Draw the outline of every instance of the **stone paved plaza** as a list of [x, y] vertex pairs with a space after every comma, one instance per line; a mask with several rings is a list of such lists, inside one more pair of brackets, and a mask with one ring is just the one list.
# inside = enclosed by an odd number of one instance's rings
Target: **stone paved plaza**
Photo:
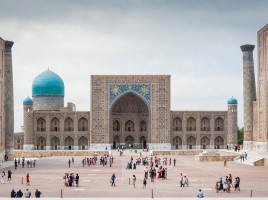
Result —
[[[0, 197], [9, 197], [11, 189], [22, 189], [23, 193], [28, 187], [34, 197], [34, 191], [38, 188], [42, 193], [42, 197], [60, 197], [61, 189], [63, 190], [63, 197], [137, 197], [150, 198], [153, 188], [154, 197], [195, 197], [199, 188], [203, 190], [205, 197], [249, 197], [252, 189], [253, 191], [253, 197], [268, 197], [268, 167], [254, 167], [234, 162], [228, 162], [227, 167], [223, 167], [223, 162], [195, 162], [193, 156], [176, 156], [177, 163], [176, 167], [168, 166], [167, 180], [158, 180], [157, 178], [153, 184], [148, 180], [147, 188], [143, 190], [142, 185], [144, 166], [137, 166], [137, 170], [126, 170], [126, 165], [130, 158], [133, 154], [134, 160], [139, 156], [139, 152], [136, 154], [125, 149], [125, 155], [122, 157], [119, 156], [117, 151], [113, 151], [114, 159], [114, 163], [112, 167], [107, 166], [103, 167], [98, 165], [87, 167], [83, 167], [81, 163], [83, 157], [75, 157], [75, 163], [68, 169], [68, 161], [69, 157], [60, 157], [42, 158], [37, 160], [36, 168], [27, 168], [22, 169], [20, 165], [17, 170], [12, 169], [12, 181], [0, 185]], [[230, 193], [225, 193], [221, 192], [217, 194], [214, 189], [215, 183], [219, 178], [229, 174], [231, 172], [234, 182], [234, 177], [239, 176], [241, 180], [241, 192], [234, 192], [232, 187]], [[79, 173], [80, 179], [80, 187], [65, 187], [63, 177], [65, 173], [73, 173]], [[189, 187], [179, 188], [179, 181], [180, 173], [185, 174], [189, 179]], [[134, 174], [137, 176], [136, 189], [129, 185], [129, 178]], [[112, 173], [116, 173], [116, 187], [111, 187], [110, 180]], [[30, 173], [31, 186], [26, 187], [25, 182], [26, 173]], [[22, 176], [24, 179], [23, 185], [21, 184]]]

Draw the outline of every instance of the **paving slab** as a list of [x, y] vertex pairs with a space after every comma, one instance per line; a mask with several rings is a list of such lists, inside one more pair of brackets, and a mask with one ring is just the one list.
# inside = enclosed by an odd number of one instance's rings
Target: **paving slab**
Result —
[[[85, 197], [89, 198], [98, 197], [109, 198], [107, 197], [122, 198], [151, 198], [153, 193], [154, 198], [160, 198], [167, 197], [171, 198], [184, 197], [196, 197], [198, 190], [202, 189], [204, 193], [205, 197], [221, 197], [225, 198], [238, 197], [249, 197], [252, 191], [253, 197], [268, 197], [268, 167], [255, 167], [241, 164], [234, 162], [228, 162], [225, 168], [222, 162], [198, 162], [194, 160], [194, 156], [176, 156], [177, 163], [176, 167], [167, 165], [167, 180], [156, 179], [153, 184], [148, 180], [147, 188], [143, 190], [144, 165], [137, 166], [137, 170], [126, 170], [126, 166], [130, 159], [131, 154], [135, 159], [139, 157], [140, 153], [129, 152], [126, 149], [126, 153], [121, 157], [114, 152], [114, 164], [112, 167], [108, 166], [102, 166], [98, 165], [87, 167], [82, 167], [82, 159], [85, 157], [74, 157], [75, 163], [68, 167], [68, 163], [69, 157], [60, 157], [42, 158], [38, 159], [35, 168], [23, 168], [19, 165], [17, 170], [12, 169], [12, 180], [0, 185], [0, 197], [9, 197], [11, 189], [21, 189], [24, 193], [27, 187], [33, 194], [37, 188], [42, 192], [42, 197], [61, 197], [61, 190], [64, 197]], [[217, 180], [221, 177], [223, 178], [231, 173], [234, 181], [234, 177], [239, 176], [241, 180], [241, 191], [236, 193], [232, 187], [230, 193], [223, 193], [225, 192], [216, 193], [214, 187]], [[65, 187], [63, 177], [65, 173], [78, 173], [80, 177], [80, 187]], [[189, 187], [179, 187], [180, 173], [186, 174], [189, 179]], [[136, 187], [135, 189], [131, 183], [129, 186], [129, 179], [135, 174], [137, 178]], [[113, 172], [116, 176], [116, 186], [111, 188], [110, 181]], [[31, 185], [26, 187], [25, 183], [26, 173], [30, 174]], [[158, 156], [162, 158], [167, 156]], [[5, 168], [6, 173], [8, 168]]]

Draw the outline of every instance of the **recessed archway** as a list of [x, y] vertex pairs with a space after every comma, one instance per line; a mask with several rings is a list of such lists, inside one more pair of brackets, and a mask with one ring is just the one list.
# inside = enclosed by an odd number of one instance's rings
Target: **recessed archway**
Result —
[[[109, 123], [110, 142], [113, 146], [125, 146], [126, 149], [130, 147], [135, 148], [140, 148], [148, 145], [146, 143], [150, 141], [150, 125], [151, 127], [150, 118], [150, 114], [149, 107], [144, 99], [137, 94], [133, 92], [129, 92], [124, 94], [117, 98], [117, 99], [111, 106], [110, 110]], [[120, 145], [118, 141], [119, 140], [115, 140], [115, 136], [122, 138]], [[129, 145], [130, 140], [129, 136], [133, 137], [132, 138], [133, 144]], [[141, 141], [142, 136], [146, 139]]]

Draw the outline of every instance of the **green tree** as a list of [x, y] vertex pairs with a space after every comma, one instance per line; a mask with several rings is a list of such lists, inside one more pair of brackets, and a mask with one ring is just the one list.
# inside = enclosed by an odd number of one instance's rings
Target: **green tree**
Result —
[[239, 126], [238, 129], [238, 144], [241, 145], [243, 144], [244, 136], [244, 128], [243, 127], [239, 129]]

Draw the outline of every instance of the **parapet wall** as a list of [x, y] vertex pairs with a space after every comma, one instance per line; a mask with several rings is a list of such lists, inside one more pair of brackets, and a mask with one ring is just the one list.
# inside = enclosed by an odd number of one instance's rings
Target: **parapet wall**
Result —
[[109, 151], [86, 151], [80, 150], [82, 151], [74, 150], [76, 151], [66, 150], [67, 151], [59, 150], [48, 150], [50, 151], [42, 150], [38, 151], [38, 150], [27, 151], [21, 150], [15, 150], [14, 152], [15, 158], [23, 158], [21, 157], [30, 158], [35, 158], [48, 157], [57, 156], [55, 157], [64, 156], [71, 156], [69, 157], [76, 156], [86, 156], [84, 157], [93, 156], [102, 156], [105, 154], [109, 154]]
[[202, 150], [161, 150], [157, 151], [159, 150], [156, 150], [152, 151], [152, 152], [154, 156], [161, 155], [181, 155], [192, 156], [197, 155], [202, 152], [204, 151]]

